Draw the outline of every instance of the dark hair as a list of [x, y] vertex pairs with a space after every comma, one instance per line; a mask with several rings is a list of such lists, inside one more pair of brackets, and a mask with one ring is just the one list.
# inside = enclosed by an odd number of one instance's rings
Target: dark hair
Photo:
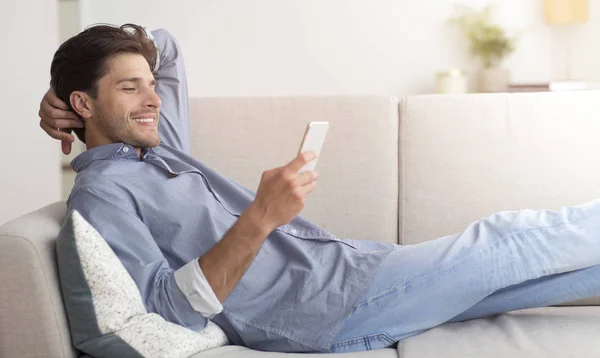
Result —
[[[106, 65], [107, 60], [116, 54], [129, 53], [139, 54], [145, 57], [151, 70], [155, 67], [157, 53], [154, 45], [142, 27], [132, 24], [126, 24], [119, 27], [110, 25], [94, 25], [64, 42], [55, 53], [51, 66], [51, 85], [54, 89], [58, 98], [65, 102], [70, 110], [80, 117], [73, 109], [70, 103], [70, 96], [73, 91], [84, 91], [93, 98], [97, 98], [98, 84], [99, 79], [105, 75], [107, 70]], [[84, 129], [77, 128], [73, 130], [81, 141], [85, 143]]]

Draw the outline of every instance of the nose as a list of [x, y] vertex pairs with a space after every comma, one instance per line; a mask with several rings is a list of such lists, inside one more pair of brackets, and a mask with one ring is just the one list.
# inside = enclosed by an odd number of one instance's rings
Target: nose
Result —
[[147, 91], [147, 95], [144, 103], [146, 107], [150, 107], [152, 108], [159, 109], [161, 105], [161, 100], [159, 96], [158, 96], [153, 88], [149, 88]]

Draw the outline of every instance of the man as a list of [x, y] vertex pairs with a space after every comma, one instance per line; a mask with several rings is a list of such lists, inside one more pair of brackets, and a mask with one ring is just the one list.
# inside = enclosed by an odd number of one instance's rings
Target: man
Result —
[[52, 136], [63, 140], [63, 150], [68, 153], [70, 137], [54, 128], [70, 129], [81, 121], [85, 130], [77, 134], [85, 141], [88, 149], [71, 163], [78, 176], [68, 203], [68, 210], [78, 210], [106, 239], [137, 284], [147, 308], [170, 321], [200, 331], [210, 319], [224, 330], [232, 343], [256, 349], [286, 352], [345, 352], [382, 348], [446, 322], [454, 322], [517, 309], [544, 306], [600, 294], [600, 202], [552, 211], [501, 212], [471, 224], [464, 232], [417, 245], [404, 246], [339, 238], [297, 216], [317, 181], [315, 172], [297, 173], [314, 155], [303, 153], [282, 167], [264, 171], [256, 194], [242, 187], [189, 156], [187, 92], [182, 54], [175, 40], [164, 30], [153, 31], [160, 59], [154, 75], [155, 57], [142, 28], [133, 25], [122, 28], [94, 26], [64, 43], [55, 55], [51, 70], [52, 88], [41, 102], [41, 126]]

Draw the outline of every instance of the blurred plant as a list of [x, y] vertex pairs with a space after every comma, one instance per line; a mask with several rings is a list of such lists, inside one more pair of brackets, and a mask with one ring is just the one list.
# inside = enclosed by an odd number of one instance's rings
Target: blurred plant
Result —
[[498, 25], [491, 24], [492, 8], [491, 4], [480, 10], [476, 10], [464, 5], [456, 5], [456, 7], [461, 13], [461, 15], [450, 19], [449, 23], [458, 26], [461, 31], [466, 35], [470, 43], [471, 52], [475, 57], [479, 57], [482, 61], [485, 68], [491, 68], [498, 67], [504, 59], [514, 51], [517, 40], [517, 37], [509, 37], [503, 28]]

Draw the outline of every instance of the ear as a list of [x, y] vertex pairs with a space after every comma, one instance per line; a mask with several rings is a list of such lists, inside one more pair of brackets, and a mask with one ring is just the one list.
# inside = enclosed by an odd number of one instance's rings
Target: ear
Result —
[[87, 93], [80, 91], [73, 91], [70, 95], [70, 103], [75, 112], [84, 119], [88, 119], [92, 117], [93, 111], [93, 105], [90, 97]]

